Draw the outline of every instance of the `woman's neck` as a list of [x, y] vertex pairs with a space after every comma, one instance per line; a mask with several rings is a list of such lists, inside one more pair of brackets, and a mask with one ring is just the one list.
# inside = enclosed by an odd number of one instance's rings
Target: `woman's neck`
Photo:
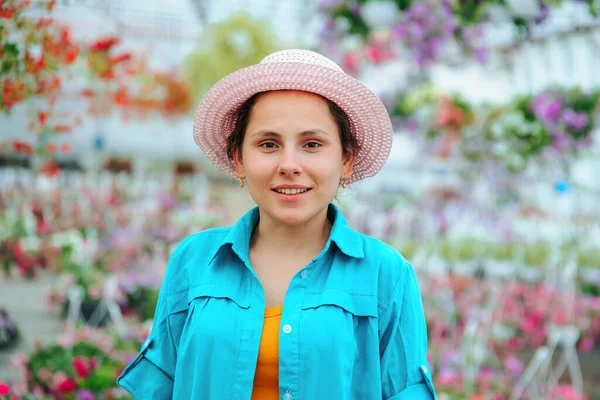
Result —
[[261, 209], [259, 223], [254, 231], [251, 242], [251, 247], [257, 249], [268, 251], [273, 251], [275, 248], [279, 254], [285, 253], [290, 254], [301, 252], [305, 254], [310, 253], [316, 255], [322, 250], [329, 237], [332, 225], [327, 216], [327, 207], [325, 209], [303, 224], [291, 226], [279, 222], [264, 213]]

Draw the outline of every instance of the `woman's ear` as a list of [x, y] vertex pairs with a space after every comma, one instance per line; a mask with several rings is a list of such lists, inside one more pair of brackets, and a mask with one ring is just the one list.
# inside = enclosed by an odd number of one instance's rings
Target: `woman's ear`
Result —
[[347, 177], [351, 176], [354, 164], [355, 159], [354, 152], [348, 151], [343, 157], [342, 172], [342, 176]]
[[238, 178], [242, 178], [245, 177], [242, 159], [241, 151], [237, 149], [236, 148], [233, 155], [234, 157], [235, 171]]

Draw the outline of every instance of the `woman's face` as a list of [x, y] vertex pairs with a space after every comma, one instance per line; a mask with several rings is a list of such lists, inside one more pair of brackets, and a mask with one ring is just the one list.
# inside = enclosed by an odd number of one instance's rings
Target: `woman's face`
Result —
[[351, 176], [353, 157], [343, 155], [338, 127], [331, 114], [327, 102], [321, 97], [312, 93], [297, 91], [272, 91], [261, 95], [252, 108], [242, 147], [242, 154], [235, 154], [237, 176], [246, 178], [250, 194], [262, 213], [280, 223], [288, 225], [297, 225], [307, 222], [320, 213], [326, 213], [326, 208], [335, 196], [341, 178]]

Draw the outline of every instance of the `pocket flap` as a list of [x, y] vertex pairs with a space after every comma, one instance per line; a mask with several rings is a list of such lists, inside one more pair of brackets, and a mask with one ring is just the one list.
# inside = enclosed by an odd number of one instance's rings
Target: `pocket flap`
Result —
[[302, 309], [316, 308], [325, 305], [334, 305], [342, 308], [356, 316], [377, 317], [377, 300], [375, 295], [353, 295], [340, 290], [330, 289], [325, 289], [322, 293], [310, 294], [306, 294], [303, 302]]
[[247, 309], [250, 306], [248, 296], [248, 292], [244, 291], [238, 287], [222, 285], [207, 284], [190, 287], [187, 299], [188, 304], [197, 298], [203, 297], [222, 298], [229, 299], [236, 303], [239, 307]]

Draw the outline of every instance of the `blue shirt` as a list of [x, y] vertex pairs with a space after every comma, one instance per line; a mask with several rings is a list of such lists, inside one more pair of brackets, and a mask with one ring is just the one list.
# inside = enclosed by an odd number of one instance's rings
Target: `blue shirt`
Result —
[[[412, 267], [396, 250], [381, 242], [351, 229], [337, 207], [330, 205], [327, 214], [333, 223], [329, 239], [321, 253], [292, 278], [284, 300], [279, 341], [279, 386], [281, 400], [354, 399], [432, 400], [436, 398], [427, 360], [427, 334], [419, 287]], [[160, 293], [151, 334], [138, 355], [119, 376], [117, 383], [138, 399], [250, 400], [251, 396], [265, 312], [265, 297], [262, 287], [249, 262], [250, 237], [260, 215], [255, 207], [232, 227], [211, 229], [189, 236], [178, 245], [171, 256]]]

